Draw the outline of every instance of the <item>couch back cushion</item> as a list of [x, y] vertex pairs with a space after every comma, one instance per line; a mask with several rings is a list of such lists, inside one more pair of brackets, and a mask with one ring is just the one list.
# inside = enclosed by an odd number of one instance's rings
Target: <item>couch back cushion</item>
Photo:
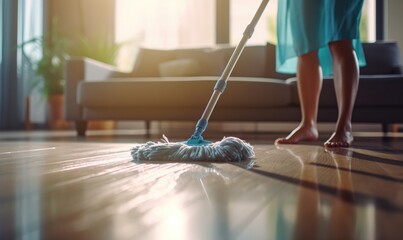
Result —
[[159, 66], [159, 75], [162, 77], [173, 77], [192, 76], [200, 76], [201, 72], [201, 68], [199, 62], [193, 59], [190, 59], [185, 58], [181, 59], [177, 59], [161, 63]]
[[[131, 75], [138, 77], [157, 77], [161, 76], [165, 77], [186, 76], [187, 74], [190, 76], [220, 76], [233, 53], [235, 47], [227, 45], [219, 45], [213, 48], [203, 48], [171, 49], [168, 50], [158, 49], [141, 48], [138, 54], [136, 62]], [[258, 77], [278, 79], [287, 79], [295, 75], [282, 74], [276, 72], [276, 49], [275, 45], [269, 43], [266, 45], [249, 45], [245, 47], [234, 68], [231, 76], [236, 77]], [[179, 69], [189, 67], [190, 62], [192, 69], [186, 71]], [[178, 68], [177, 71], [172, 68]]]
[[133, 70], [131, 75], [138, 77], [155, 77], [159, 76], [159, 65], [163, 62], [174, 60], [176, 57], [175, 52], [171, 50], [152, 49], [144, 48], [140, 48]]
[[202, 76], [219, 76], [223, 70], [225, 66], [226, 57], [226, 53], [225, 49], [219, 48], [195, 48], [193, 49], [179, 49], [175, 50], [175, 55], [177, 60], [186, 59], [192, 60], [198, 63], [199, 67], [199, 71], [197, 75]]
[[400, 51], [397, 42], [375, 42], [373, 43], [363, 43], [364, 52], [367, 64], [366, 66], [361, 68], [360, 73], [362, 75], [374, 75], [379, 74], [377, 75], [388, 74], [402, 74], [401, 64]]
[[276, 45], [274, 45], [268, 42], [266, 45], [266, 68], [265, 66], [266, 71], [265, 73], [265, 77], [270, 78], [279, 79], [283, 79], [283, 80], [294, 77], [296, 75], [288, 74], [284, 74], [276, 72]]
[[[244, 49], [235, 66], [232, 73], [232, 76], [237, 77], [265, 77], [266, 69], [266, 46], [262, 45], [247, 45]], [[231, 47], [233, 48], [228, 48], [228, 52], [227, 61], [229, 60], [232, 54], [236, 47]]]
[[[209, 76], [218, 76], [224, 70], [227, 53], [225, 49], [217, 48], [194, 48], [172, 49], [157, 49], [141, 48], [139, 52], [132, 73], [129, 75], [136, 77], [158, 77], [162, 76], [165, 77], [186, 76], [187, 73], [190, 76], [200, 75]], [[193, 68], [185, 71], [182, 69], [172, 69], [175, 68], [185, 68], [190, 66]]]

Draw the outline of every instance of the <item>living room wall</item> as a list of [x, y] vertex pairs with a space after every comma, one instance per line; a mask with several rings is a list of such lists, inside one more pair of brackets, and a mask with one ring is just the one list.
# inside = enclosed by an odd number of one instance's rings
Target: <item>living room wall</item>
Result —
[[67, 37], [74, 42], [79, 37], [97, 38], [101, 37], [105, 37], [112, 41], [114, 40], [115, 4], [115, 0], [48, 0], [47, 3], [47, 29], [51, 26], [52, 19], [57, 19], [60, 33]]

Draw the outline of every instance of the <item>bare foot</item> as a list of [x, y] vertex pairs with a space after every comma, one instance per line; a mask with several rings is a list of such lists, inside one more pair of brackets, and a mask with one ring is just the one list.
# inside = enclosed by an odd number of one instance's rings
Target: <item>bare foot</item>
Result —
[[288, 137], [283, 138], [279, 138], [275, 140], [275, 144], [295, 144], [301, 141], [316, 141], [318, 138], [318, 131], [316, 127], [306, 127], [302, 125], [300, 125], [287, 136]]
[[324, 144], [325, 147], [333, 148], [344, 147], [346, 148], [351, 146], [352, 141], [353, 143], [353, 138], [352, 131], [350, 130], [343, 130], [341, 131], [337, 131], [332, 134], [332, 135]]

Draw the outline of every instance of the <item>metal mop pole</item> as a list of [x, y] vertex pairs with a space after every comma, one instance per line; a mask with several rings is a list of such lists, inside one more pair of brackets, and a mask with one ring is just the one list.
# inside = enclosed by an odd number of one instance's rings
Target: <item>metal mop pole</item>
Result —
[[[246, 28], [240, 41], [231, 56], [221, 76], [214, 87], [214, 91], [204, 111], [202, 116], [196, 125], [196, 129], [194, 133], [191, 138], [188, 142], [195, 141], [199, 140], [199, 143], [203, 141], [202, 134], [206, 128], [210, 117], [217, 103], [220, 96], [224, 91], [226, 87], [229, 78], [235, 66], [245, 47], [247, 42], [253, 34], [254, 30], [266, 7], [269, 1], [270, 0], [263, 0], [250, 23]], [[198, 144], [197, 142], [193, 142], [193, 144]]]

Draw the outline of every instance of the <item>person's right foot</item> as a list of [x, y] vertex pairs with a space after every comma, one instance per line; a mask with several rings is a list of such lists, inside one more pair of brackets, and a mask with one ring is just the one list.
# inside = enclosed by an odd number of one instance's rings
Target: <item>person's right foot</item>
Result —
[[295, 144], [300, 142], [301, 141], [316, 141], [318, 138], [318, 131], [316, 127], [306, 127], [302, 125], [303, 126], [299, 126], [288, 135], [287, 137], [283, 138], [279, 138], [275, 140], [275, 144]]
[[351, 128], [351, 124], [349, 124], [347, 128], [341, 128], [341, 130], [336, 130], [328, 140], [324, 143], [324, 147], [331, 148], [346, 148], [350, 147], [353, 141], [353, 136]]

